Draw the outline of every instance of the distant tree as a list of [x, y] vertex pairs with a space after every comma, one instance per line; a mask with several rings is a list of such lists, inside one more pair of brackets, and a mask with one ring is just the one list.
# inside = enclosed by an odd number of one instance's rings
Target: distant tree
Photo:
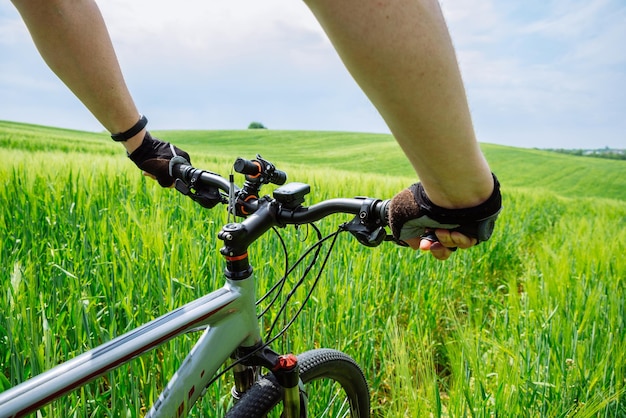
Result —
[[550, 151], [560, 153], [577, 156], [601, 158], [617, 160], [626, 160], [626, 149], [613, 149], [607, 146], [608, 147], [597, 149], [545, 149], [546, 151]]
[[249, 124], [248, 129], [268, 129], [260, 122], [258, 122], [254, 121]]

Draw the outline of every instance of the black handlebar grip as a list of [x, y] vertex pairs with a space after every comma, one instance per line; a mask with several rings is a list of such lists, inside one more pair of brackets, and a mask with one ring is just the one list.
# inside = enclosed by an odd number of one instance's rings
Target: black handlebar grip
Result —
[[189, 162], [182, 156], [175, 156], [170, 160], [169, 167], [169, 174], [175, 179], [186, 180], [185, 177], [191, 167]]

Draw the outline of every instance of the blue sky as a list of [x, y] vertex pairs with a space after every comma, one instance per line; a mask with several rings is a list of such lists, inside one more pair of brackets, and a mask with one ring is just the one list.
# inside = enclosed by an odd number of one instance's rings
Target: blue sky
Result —
[[[99, 2], [129, 86], [141, 111], [150, 118], [150, 129], [243, 129], [253, 120], [275, 129], [335, 130], [377, 132], [388, 132], [385, 124], [345, 70], [319, 26], [301, 0], [231, 0], [224, 2], [201, 0], [169, 1], [155, 0], [108, 0]], [[622, 0], [466, 0], [442, 2], [460, 63], [479, 141], [524, 147], [557, 148], [626, 148], [626, 2]], [[0, 2], [0, 119], [102, 132], [98, 123], [44, 65], [11, 2]]]

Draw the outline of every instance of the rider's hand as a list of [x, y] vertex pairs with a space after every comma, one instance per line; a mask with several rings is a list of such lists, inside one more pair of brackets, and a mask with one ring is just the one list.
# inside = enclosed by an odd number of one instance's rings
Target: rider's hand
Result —
[[153, 137], [147, 132], [141, 145], [129, 155], [129, 158], [147, 175], [157, 180], [162, 187], [171, 187], [174, 182], [174, 178], [170, 175], [169, 168], [169, 162], [175, 156], [181, 156], [191, 163], [188, 152], [183, 151], [171, 144]]
[[[438, 206], [431, 202], [420, 183], [415, 184], [397, 194], [391, 201], [389, 209], [389, 224], [393, 234], [396, 239], [404, 242], [412, 248], [430, 251], [432, 255], [441, 260], [445, 260], [458, 248], [467, 248], [489, 239], [493, 230], [496, 218], [501, 208], [501, 198], [499, 184], [494, 175], [494, 188], [492, 194], [486, 201], [475, 207], [463, 209], [449, 209]], [[434, 232], [436, 239], [432, 236], [425, 238], [426, 234]]]
[[477, 239], [469, 237], [457, 231], [453, 231], [446, 229], [438, 229], [434, 230], [437, 238], [437, 241], [420, 237], [412, 238], [408, 238], [403, 241], [415, 250], [430, 251], [433, 256], [440, 260], [446, 260], [454, 252], [456, 248], [460, 248], [464, 249], [469, 248], [477, 244]]

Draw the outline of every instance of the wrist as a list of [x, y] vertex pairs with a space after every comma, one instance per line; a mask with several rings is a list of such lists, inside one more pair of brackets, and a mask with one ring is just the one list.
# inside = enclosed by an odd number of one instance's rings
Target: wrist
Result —
[[145, 128], [138, 133], [130, 138], [126, 141], [122, 143], [126, 150], [129, 155], [141, 146], [146, 135], [147, 131]]
[[126, 148], [128, 155], [134, 151], [141, 145], [146, 134], [146, 127], [148, 122], [147, 118], [143, 115], [141, 115], [136, 123], [128, 129], [128, 130], [111, 134], [111, 138], [117, 142], [121, 142]]
[[492, 174], [489, 170], [482, 170], [478, 173], [467, 174], [457, 177], [453, 182], [444, 182], [427, 178], [419, 178], [423, 188], [430, 201], [440, 207], [448, 209], [462, 209], [470, 207], [477, 206], [488, 199], [494, 191], [495, 184]]

